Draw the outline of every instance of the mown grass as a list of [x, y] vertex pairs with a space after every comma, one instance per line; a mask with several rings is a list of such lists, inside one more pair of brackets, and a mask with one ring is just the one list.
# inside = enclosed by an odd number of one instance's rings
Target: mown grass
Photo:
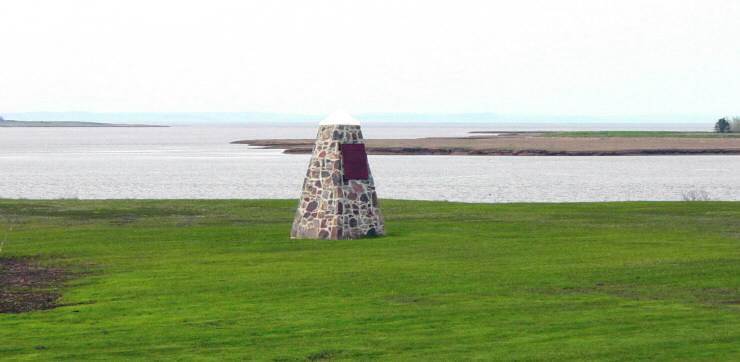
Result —
[[726, 133], [704, 132], [691, 132], [669, 131], [565, 131], [561, 132], [546, 132], [545, 135], [551, 137], [648, 137], [671, 138], [740, 138], [740, 133]]
[[498, 205], [400, 201], [383, 201], [388, 237], [349, 241], [294, 241], [287, 238], [295, 204], [291, 200], [229, 201], [34, 201], [0, 200], [0, 230], [14, 226], [0, 257], [37, 256], [43, 262], [85, 273], [66, 285], [60, 308], [20, 314], [0, 314], [0, 360], [168, 359], [201, 360], [339, 360], [346, 359], [433, 360], [508, 359], [615, 360], [654, 359], [740, 360], [740, 202], [535, 204]]

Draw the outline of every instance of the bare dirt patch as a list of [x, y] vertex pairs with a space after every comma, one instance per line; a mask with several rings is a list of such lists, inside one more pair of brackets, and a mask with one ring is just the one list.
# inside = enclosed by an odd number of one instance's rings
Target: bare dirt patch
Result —
[[21, 313], [30, 311], [51, 309], [58, 306], [57, 301], [61, 296], [60, 289], [63, 283], [70, 278], [71, 274], [61, 268], [44, 266], [31, 258], [0, 258], [0, 313]]

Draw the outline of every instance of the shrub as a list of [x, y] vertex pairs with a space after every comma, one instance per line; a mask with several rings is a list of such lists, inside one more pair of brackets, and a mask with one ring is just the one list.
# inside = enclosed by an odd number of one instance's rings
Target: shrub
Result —
[[731, 124], [730, 122], [730, 132], [736, 133], [740, 133], [740, 117], [735, 117], [732, 120]]
[[689, 190], [691, 191], [684, 192], [682, 193], [682, 197], [683, 201], [710, 201], [711, 199], [707, 191], [701, 190]]

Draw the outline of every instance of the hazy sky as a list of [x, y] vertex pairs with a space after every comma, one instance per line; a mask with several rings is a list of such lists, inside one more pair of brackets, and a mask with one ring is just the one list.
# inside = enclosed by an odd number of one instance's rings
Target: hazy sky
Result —
[[0, 111], [260, 111], [322, 114], [340, 107], [352, 112], [493, 112], [521, 114], [598, 115], [673, 114], [740, 114], [740, 1], [730, 0], [498, 1], [368, 1], [200, 1], [0, 0]]

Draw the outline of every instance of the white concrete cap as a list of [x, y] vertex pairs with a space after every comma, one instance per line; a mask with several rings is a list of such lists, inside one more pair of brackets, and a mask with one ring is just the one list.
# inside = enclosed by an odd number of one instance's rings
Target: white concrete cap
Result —
[[341, 110], [337, 110], [332, 113], [324, 119], [318, 124], [323, 125], [360, 125], [359, 121], [351, 116], [351, 115]]

